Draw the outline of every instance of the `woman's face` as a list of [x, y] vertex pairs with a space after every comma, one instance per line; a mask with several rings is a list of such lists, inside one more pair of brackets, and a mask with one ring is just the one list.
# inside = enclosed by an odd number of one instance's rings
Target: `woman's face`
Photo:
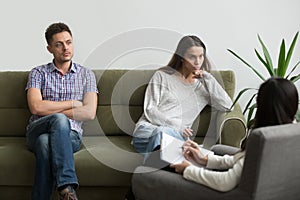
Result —
[[184, 68], [192, 73], [200, 70], [202, 65], [204, 61], [204, 48], [199, 46], [193, 46], [189, 48], [183, 56], [183, 68]]

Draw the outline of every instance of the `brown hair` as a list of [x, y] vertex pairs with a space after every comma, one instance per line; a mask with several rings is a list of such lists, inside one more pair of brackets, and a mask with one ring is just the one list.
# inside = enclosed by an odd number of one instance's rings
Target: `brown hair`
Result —
[[50, 44], [52, 40], [52, 36], [58, 33], [60, 33], [66, 31], [72, 36], [72, 35], [71, 31], [67, 25], [61, 22], [57, 22], [59, 23], [54, 23], [49, 26], [46, 30], [45, 35], [46, 40], [48, 45]]
[[181, 68], [182, 66], [182, 60], [184, 55], [189, 48], [195, 46], [203, 47], [204, 51], [204, 61], [201, 67], [204, 70], [209, 72], [211, 68], [211, 65], [207, 58], [206, 53], [206, 47], [204, 43], [196, 36], [192, 35], [187, 35], [189, 36], [184, 36], [179, 42], [175, 52], [172, 57], [168, 64], [168, 66], [172, 68], [177, 70]]

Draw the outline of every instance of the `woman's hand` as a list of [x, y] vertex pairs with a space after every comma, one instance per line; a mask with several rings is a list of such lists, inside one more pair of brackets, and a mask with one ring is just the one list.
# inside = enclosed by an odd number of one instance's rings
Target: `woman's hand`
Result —
[[207, 164], [208, 157], [203, 154], [200, 149], [197, 143], [194, 142], [190, 140], [189, 140], [184, 143], [182, 149], [183, 147], [183, 154], [185, 158], [189, 161], [193, 161], [201, 165], [206, 166]]
[[178, 173], [182, 174], [184, 172], [185, 168], [191, 165], [191, 163], [187, 161], [183, 161], [182, 163], [178, 164], [171, 164], [170, 166], [171, 168], [175, 168], [175, 171]]
[[193, 72], [193, 76], [194, 74], [193, 78], [198, 78], [196, 79], [201, 78], [203, 78], [203, 70], [200, 69]]
[[184, 129], [183, 132], [183, 137], [187, 138], [188, 140], [189, 138], [189, 137], [193, 136], [193, 130], [190, 128], [188, 127]]

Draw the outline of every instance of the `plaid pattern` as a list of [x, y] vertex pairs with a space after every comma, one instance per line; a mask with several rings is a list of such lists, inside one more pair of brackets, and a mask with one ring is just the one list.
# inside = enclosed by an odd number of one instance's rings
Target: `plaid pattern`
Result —
[[[53, 62], [33, 68], [30, 72], [26, 88], [27, 91], [30, 88], [37, 88], [41, 90], [43, 100], [55, 101], [59, 101], [74, 100], [82, 101], [85, 93], [88, 92], [98, 92], [94, 73], [90, 70], [76, 63], [72, 63], [70, 71], [67, 74], [63, 75], [58, 71]], [[82, 122], [70, 119], [71, 129], [76, 131], [82, 135]], [[29, 125], [34, 121], [40, 118], [42, 116], [32, 115], [29, 121]]]

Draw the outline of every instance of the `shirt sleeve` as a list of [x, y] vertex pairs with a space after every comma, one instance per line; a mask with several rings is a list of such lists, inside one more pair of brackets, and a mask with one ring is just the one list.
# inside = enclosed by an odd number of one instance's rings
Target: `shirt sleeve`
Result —
[[[188, 166], [184, 171], [183, 175], [186, 179], [202, 184], [211, 188], [222, 192], [226, 192], [231, 190], [237, 186], [239, 182], [241, 177], [244, 160], [244, 154], [240, 154], [236, 156], [237, 157], [232, 156], [232, 161], [228, 161], [224, 162], [219, 159], [219, 163], [224, 166], [231, 166], [228, 170], [224, 171], [212, 171], [212, 170], [192, 165]], [[229, 158], [224, 158], [225, 160]]]
[[25, 90], [28, 90], [30, 88], [34, 88], [41, 89], [42, 85], [43, 76], [41, 72], [41, 71], [36, 68], [33, 68], [30, 72], [28, 76], [28, 79], [27, 84]]
[[92, 70], [88, 69], [86, 69], [85, 77], [86, 79], [86, 85], [85, 83], [84, 93], [89, 92], [94, 92], [98, 93], [98, 91], [96, 81], [95, 75]]
[[219, 110], [224, 111], [230, 111], [230, 108], [232, 104], [232, 100], [231, 99], [226, 92], [214, 77], [209, 73], [204, 71], [203, 74], [203, 82], [207, 90], [209, 98], [209, 104], [213, 107]]
[[163, 89], [162, 78], [161, 76], [157, 71], [152, 77], [148, 85], [145, 93], [144, 104], [144, 114], [148, 121], [153, 124], [156, 125], [163, 125], [168, 123], [167, 118], [158, 108], [159, 103], [161, 98], [161, 94]]
[[244, 152], [240, 152], [232, 156], [233, 155], [227, 155], [221, 156], [213, 154], [209, 154], [208, 157], [208, 159], [206, 167], [208, 169], [215, 169], [220, 170], [232, 168], [234, 164], [235, 164], [237, 160], [244, 156]]

